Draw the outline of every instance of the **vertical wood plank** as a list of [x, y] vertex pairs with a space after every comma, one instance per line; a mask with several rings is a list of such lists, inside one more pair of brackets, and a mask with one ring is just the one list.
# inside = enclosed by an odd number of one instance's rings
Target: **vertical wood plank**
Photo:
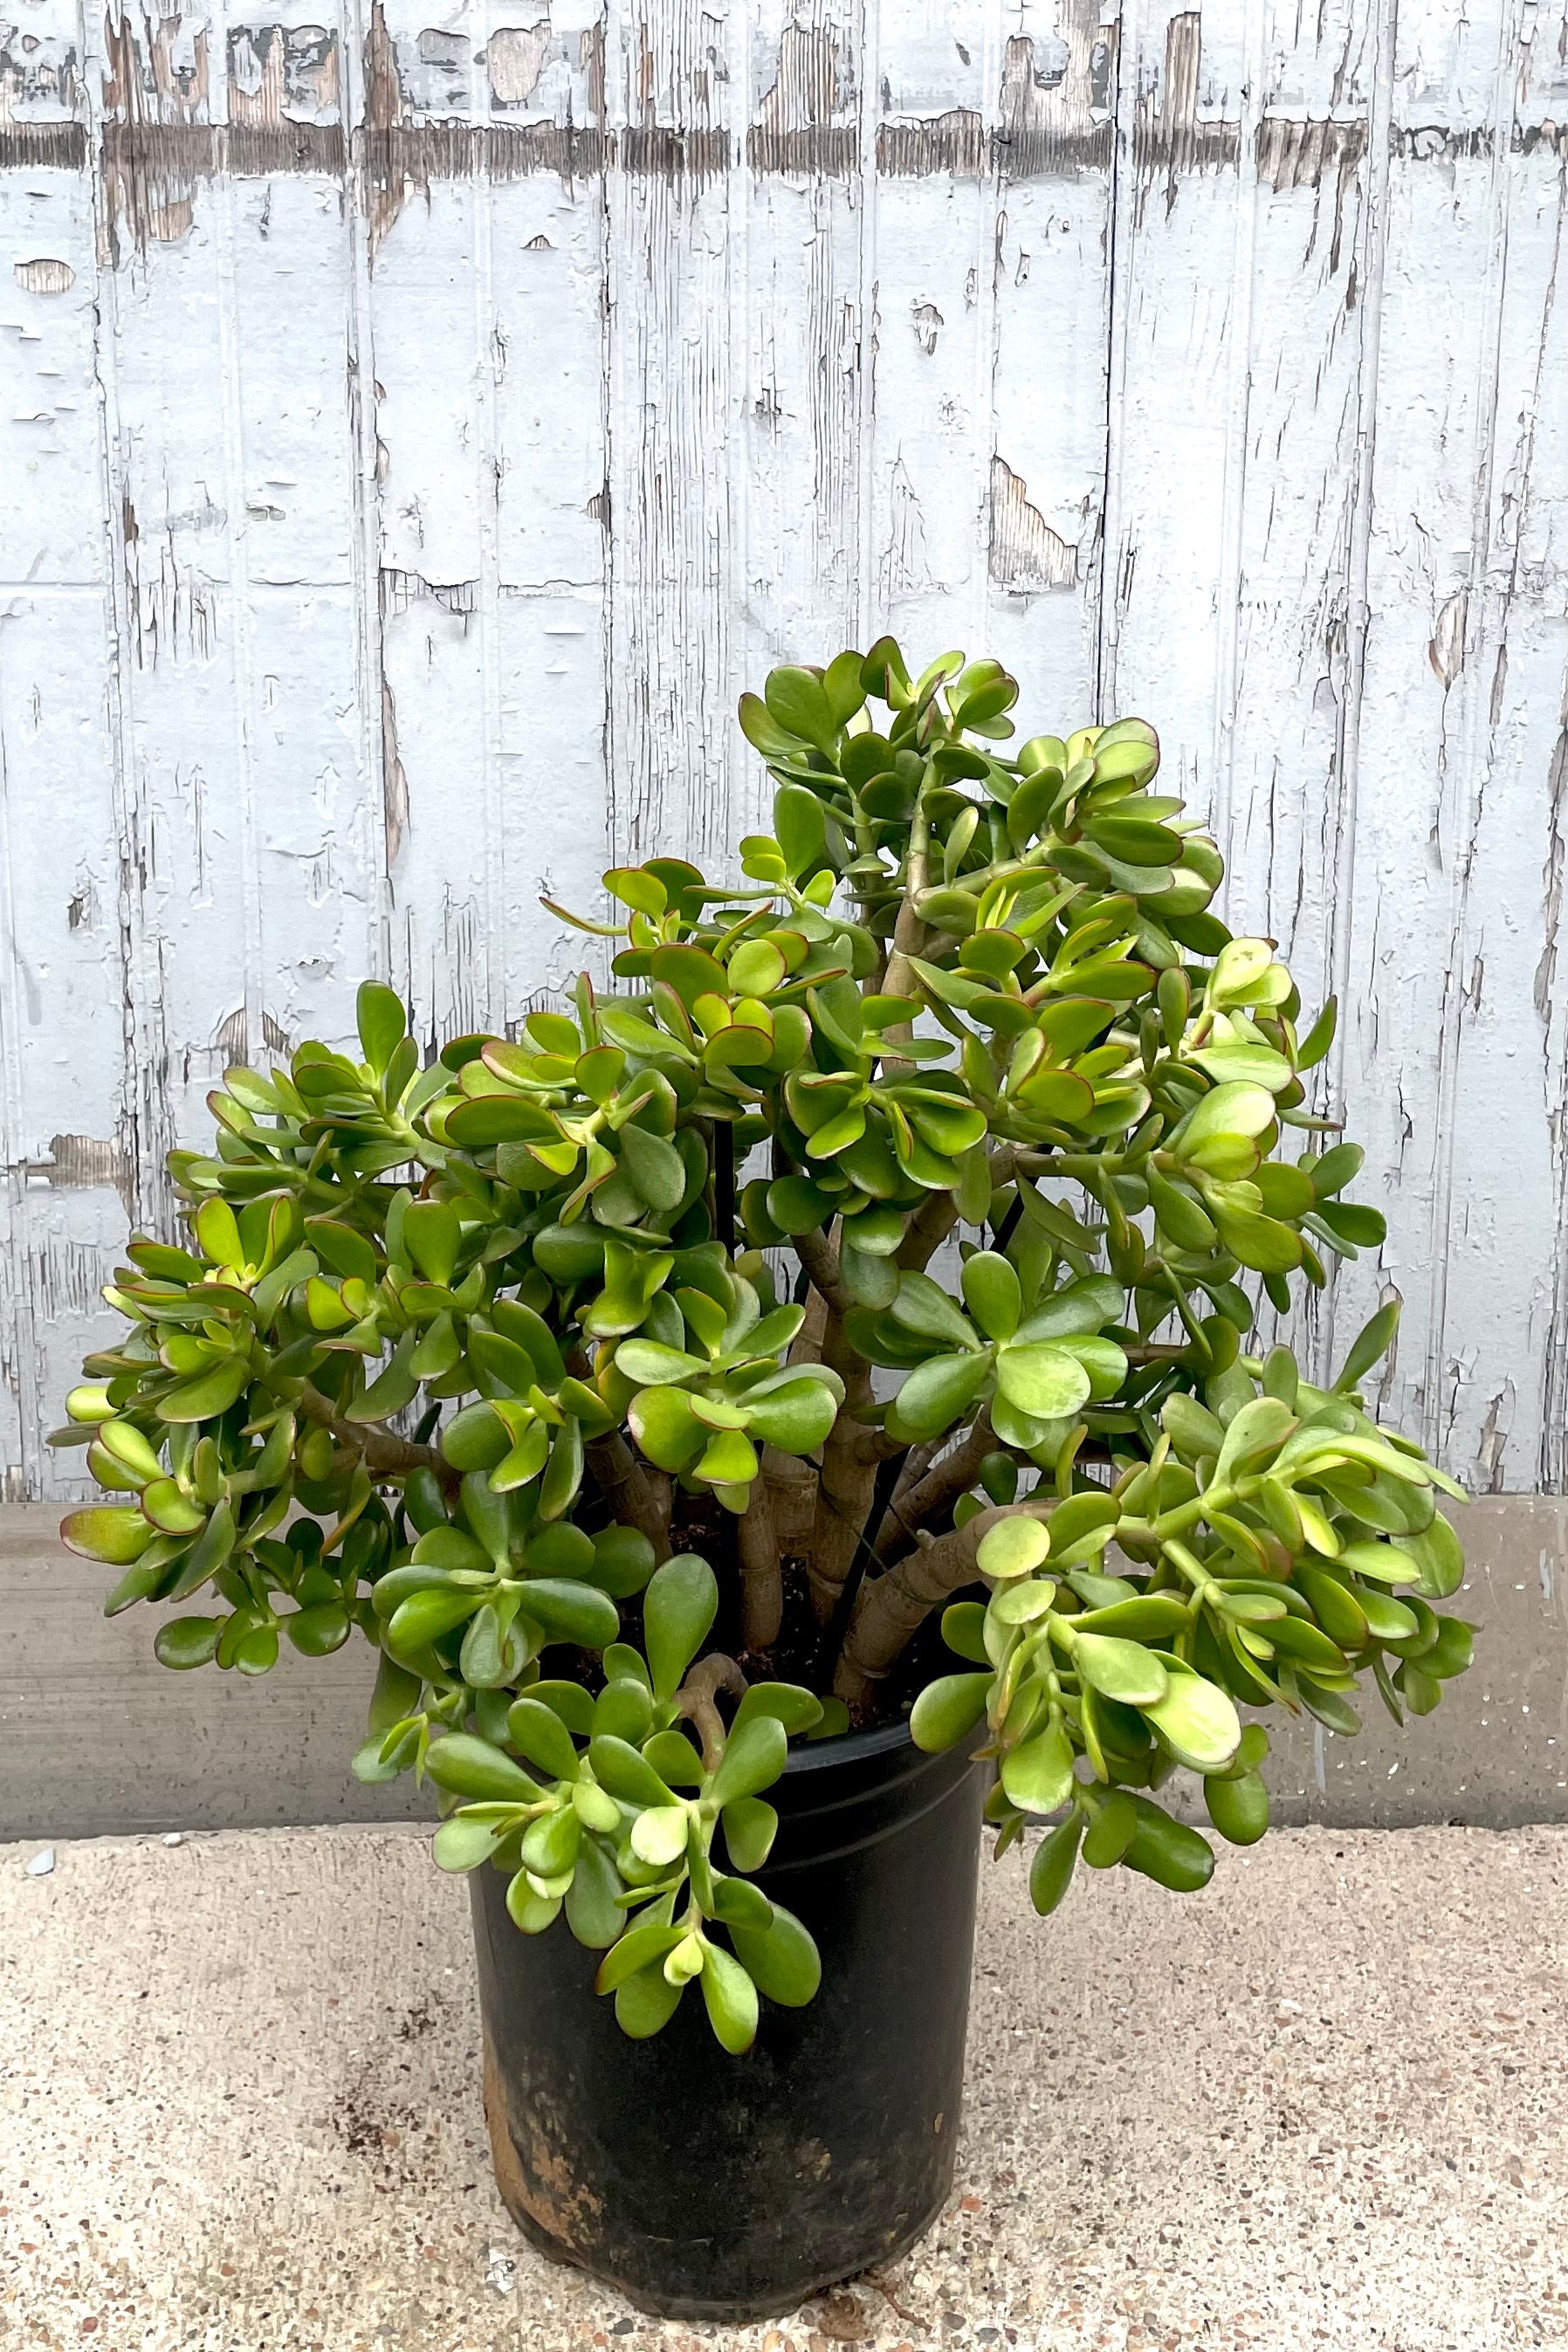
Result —
[[[1307, 23], [1285, 6], [1269, 11], [1247, 72], [1261, 75], [1261, 106], [1242, 126], [1243, 224], [1238, 226], [1238, 264], [1247, 271], [1245, 381], [1236, 354], [1229, 373], [1237, 391], [1226, 479], [1226, 562], [1212, 818], [1228, 859], [1227, 913], [1235, 929], [1278, 939], [1303, 992], [1303, 1024], [1342, 982], [1347, 961], [1359, 734], [1370, 393], [1376, 368], [1375, 311], [1366, 293], [1380, 274], [1387, 142], [1386, 93], [1377, 79], [1386, 20], [1377, 6], [1326, 8]], [[1281, 1328], [1321, 1377], [1345, 1345], [1344, 1316], [1333, 1319], [1343, 1269], [1329, 1258], [1327, 1293], [1306, 1293]], [[1342, 1116], [1343, 1055], [1337, 1052], [1312, 1084], [1311, 1108]]]
[[[351, 268], [341, 201], [342, 29], [214, 11], [201, 17], [110, 20], [105, 56], [106, 210], [114, 383], [111, 487], [125, 584], [125, 702], [134, 801], [144, 849], [138, 920], [159, 976], [150, 1050], [167, 1135], [202, 1131], [204, 1096], [228, 1060], [352, 1029], [352, 990], [373, 955], [379, 906], [373, 830], [367, 825], [359, 698], [348, 334]], [[213, 170], [212, 155], [251, 160], [255, 171]], [[266, 169], [273, 150], [295, 158], [289, 169]]]
[[[1358, 609], [1368, 509], [1362, 473], [1375, 348], [1365, 289], [1377, 269], [1382, 224], [1373, 198], [1387, 144], [1374, 68], [1381, 16], [1360, 0], [1305, 18], [1285, 6], [1244, 7], [1237, 2], [1203, 11], [1141, 10], [1123, 34], [1136, 47], [1121, 75], [1108, 510], [1102, 627], [1102, 716], [1140, 708], [1160, 725], [1168, 772], [1211, 825], [1228, 860], [1225, 911], [1234, 929], [1277, 938], [1297, 973], [1310, 1013], [1342, 976], [1351, 916], [1347, 891], [1360, 690]], [[1293, 1333], [1321, 1370], [1330, 1343], [1328, 1320], [1310, 1297], [1292, 1318]], [[1336, 1061], [1321, 1087], [1319, 1107], [1338, 1110]]]
[[711, 720], [729, 722], [731, 791], [727, 843], [771, 823], [772, 782], [732, 722], [738, 691], [761, 688], [767, 669], [781, 661], [825, 662], [877, 626], [865, 580], [862, 462], [873, 329], [866, 275], [874, 227], [875, 167], [861, 133], [876, 16], [860, 0], [822, 0], [808, 12], [773, 1], [731, 14], [730, 27], [734, 79], [745, 95], [744, 150], [731, 180], [728, 266], [737, 365], [731, 389], [734, 436], [728, 465], [733, 551], [728, 592], [729, 672], [723, 703]]
[[612, 534], [606, 699], [610, 841], [615, 856], [638, 859], [659, 851], [706, 860], [727, 851], [732, 740], [725, 713], [731, 698], [730, 597], [733, 562], [734, 360], [730, 342], [730, 184], [744, 101], [729, 72], [728, 12], [684, 0], [653, 10], [613, 0], [606, 16], [605, 99], [617, 163], [606, 179], [607, 488]]
[[992, 289], [996, 199], [994, 142], [1000, 47], [996, 11], [984, 0], [914, 0], [879, 14], [875, 249], [874, 399], [867, 458], [870, 585], [878, 629], [896, 635], [918, 666], [952, 646], [979, 646], [987, 619], [991, 420]]
[[490, 179], [491, 261], [498, 364], [493, 416], [497, 488], [494, 726], [498, 797], [506, 840], [505, 982], [507, 1015], [561, 989], [591, 955], [589, 942], [540, 908], [542, 896], [584, 912], [595, 907], [609, 854], [605, 757], [606, 556], [611, 520], [606, 494], [605, 417], [604, 17], [595, 4], [556, 14], [554, 33], [531, 90], [532, 52], [521, 52], [502, 0], [493, 0], [483, 90], [492, 136], [576, 125], [582, 136], [565, 171]]
[[989, 266], [994, 319], [988, 386], [993, 425], [986, 490], [987, 646], [1023, 678], [1022, 730], [1068, 730], [1094, 716], [1100, 562], [1106, 458], [1113, 223], [1112, 154], [1118, 71], [1118, 26], [1102, 23], [1098, 0], [1061, 0], [1029, 9], [1002, 46], [997, 67], [997, 205]]
[[[1236, 573], [1226, 486], [1244, 444], [1251, 280], [1246, 240], [1242, 114], [1247, 76], [1245, 0], [1223, 0], [1199, 16], [1160, 0], [1132, 0], [1122, 17], [1123, 64], [1119, 78], [1110, 403], [1100, 656], [1102, 716], [1145, 710], [1160, 726], [1167, 775], [1197, 811], [1213, 813], [1221, 698], [1234, 620]], [[1183, 647], [1179, 662], [1169, 658], [1173, 628]]]
[[57, 587], [20, 597], [0, 589], [0, 1054], [5, 1162], [0, 1183], [0, 1441], [5, 1499], [70, 1490], [81, 1457], [47, 1453], [41, 1440], [63, 1418], [63, 1397], [110, 1320], [98, 1294], [124, 1237], [134, 1178], [123, 1092], [125, 1007], [118, 843], [101, 659], [104, 623], [101, 593]]
[[389, 182], [372, 201], [370, 298], [382, 465], [378, 579], [384, 742], [394, 782], [387, 841], [395, 965], [428, 1039], [509, 1021], [577, 966], [582, 940], [539, 910], [540, 894], [584, 908], [596, 897], [605, 848], [603, 718], [604, 553], [606, 525], [603, 407], [603, 30], [597, 9], [578, 11], [570, 28], [520, 33], [500, 5], [460, 9], [436, 33], [411, 6], [374, 12], [367, 26], [367, 113], [388, 123]]
[[[1432, 823], [1424, 845], [1430, 883], [1420, 961], [1426, 984], [1409, 1010], [1430, 1024], [1438, 1051], [1436, 1083], [1405, 1150], [1432, 1215], [1429, 1255], [1414, 1286], [1424, 1319], [1423, 1402], [1452, 1461], [1481, 1491], [1561, 1485], [1565, 1465], [1563, 1360], [1564, 1031], [1561, 978], [1563, 798], [1568, 753], [1568, 631], [1560, 555], [1568, 512], [1568, 324], [1564, 316], [1564, 21], [1561, 9], [1506, 8], [1483, 24], [1455, 25], [1438, 57], [1422, 51], [1423, 78], [1454, 91], [1457, 119], [1426, 95], [1404, 130], [1413, 247], [1447, 245], [1456, 264], [1447, 286], [1466, 306], [1453, 373], [1437, 379], [1446, 480], [1413, 509], [1433, 542], [1411, 600], [1431, 625], [1425, 647], [1397, 636], [1394, 647], [1426, 664], [1403, 678], [1405, 728], [1433, 758]], [[1481, 131], [1488, 152], [1454, 158], [1448, 189], [1445, 151]], [[1397, 672], [1383, 666], [1383, 714], [1393, 719]], [[1389, 553], [1409, 563], [1408, 540]]]
[[[369, 5], [354, 25], [364, 82], [367, 311], [378, 462], [373, 593], [378, 608], [374, 689], [381, 707], [386, 786], [385, 854], [393, 977], [411, 1000], [416, 1034], [426, 1042], [502, 1021], [504, 864], [495, 820], [493, 731], [487, 723], [481, 572], [493, 573], [497, 506], [489, 404], [496, 352], [480, 347], [492, 289], [479, 279], [485, 190], [463, 142], [476, 118], [476, 51], [485, 47], [480, 15], [471, 6], [451, 11], [439, 27], [415, 7]], [[432, 178], [423, 144], [441, 133], [451, 141], [459, 170]]]
[[80, 1455], [52, 1454], [43, 1445], [81, 1358], [110, 1320], [97, 1294], [123, 1228], [135, 1160], [124, 1052], [128, 984], [122, 930], [123, 849], [111, 731], [112, 607], [107, 593], [102, 453], [97, 378], [97, 257], [79, 19], [74, 5], [46, 5], [0, 32], [0, 1496], [79, 1492]]
[[[1459, 1087], [1465, 1035], [1489, 986], [1476, 924], [1489, 766], [1482, 753], [1498, 648], [1482, 645], [1494, 499], [1502, 488], [1498, 437], [1520, 413], [1520, 383], [1502, 380], [1508, 291], [1517, 46], [1522, 20], [1510, 0], [1475, 12], [1435, 0], [1414, 16], [1401, 12], [1392, 79], [1393, 113], [1367, 551], [1365, 670], [1362, 691], [1345, 1085], [1391, 1223], [1385, 1252], [1345, 1283], [1343, 1306], [1360, 1315], [1380, 1278], [1405, 1300], [1397, 1362], [1386, 1387], [1389, 1405], [1483, 1486], [1509, 1484], [1508, 1435], [1521, 1412], [1531, 1449], [1547, 1317], [1542, 1234], [1518, 1212], [1525, 1170], [1538, 1205], [1550, 1197], [1544, 1111], [1526, 1052], [1498, 1057], [1509, 1075], [1500, 1090], [1485, 1081], [1486, 1050], [1469, 1060], [1474, 1090]], [[1542, 860], [1551, 841], [1542, 819], [1547, 763], [1537, 752], [1531, 781], [1512, 805]], [[1475, 1263], [1462, 1329], [1447, 1311], [1451, 1255]], [[1454, 1154], [1459, 1125], [1479, 1118], [1486, 1132], [1465, 1149], [1473, 1194], [1456, 1199]], [[1517, 1044], [1535, 1028], [1522, 987], [1508, 1018]], [[1539, 323], [1546, 284], [1538, 280], [1533, 298]]]

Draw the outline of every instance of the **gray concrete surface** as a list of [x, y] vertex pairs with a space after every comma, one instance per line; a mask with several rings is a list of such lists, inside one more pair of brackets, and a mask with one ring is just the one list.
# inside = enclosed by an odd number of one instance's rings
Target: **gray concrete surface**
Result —
[[[370, 1676], [367, 1654], [358, 1642], [331, 1660], [305, 1661], [286, 1651], [278, 1669], [258, 1684], [208, 1669], [180, 1676], [157, 1666], [151, 1651], [158, 1612], [137, 1608], [110, 1622], [100, 1615], [110, 1573], [58, 1546], [56, 1512], [38, 1507], [0, 1508], [0, 1836], [83, 1836], [177, 1828], [213, 1828], [413, 1818], [422, 1808], [407, 1784], [365, 1791], [350, 1779], [347, 1763], [361, 1738]], [[1398, 1731], [1373, 1696], [1361, 1738], [1344, 1740], [1275, 1717], [1278, 1756], [1268, 1773], [1279, 1820], [1381, 1826], [1453, 1822], [1497, 1827], [1568, 1818], [1568, 1499], [1520, 1496], [1485, 1498], [1460, 1517], [1471, 1566], [1460, 1609], [1482, 1625], [1475, 1670], [1449, 1689], [1436, 1715]]]
[[374, 1660], [358, 1637], [333, 1657], [307, 1661], [284, 1645], [277, 1668], [258, 1682], [208, 1668], [176, 1674], [158, 1664], [152, 1645], [162, 1612], [140, 1606], [107, 1621], [100, 1606], [114, 1572], [68, 1552], [58, 1540], [57, 1509], [25, 1505], [0, 1508], [0, 1837], [78, 1837], [157, 1831], [412, 1819], [429, 1810], [406, 1780], [368, 1790], [353, 1780], [349, 1762], [362, 1740]]
[[1496, 2352], [1568, 2344], [1568, 2053], [1563, 2036], [1568, 1830], [1544, 1826], [1505, 1835], [1473, 1830], [1279, 1832], [1248, 1855], [1228, 1854], [1205, 1894], [1180, 1901], [1119, 1871], [1080, 1887], [1051, 1924], [1035, 1920], [1012, 1863], [986, 1872], [959, 2178], [948, 2210], [911, 2259], [764, 2327], [661, 2326], [528, 2252], [500, 2207], [487, 2171], [465, 1890], [433, 1870], [422, 1836], [401, 1829], [258, 1832], [64, 1845], [49, 1875], [27, 1875], [30, 1845], [0, 1849], [0, 2343], [48, 2352], [827, 2352], [843, 2344], [901, 2352], [952, 2346], [1044, 2352]]

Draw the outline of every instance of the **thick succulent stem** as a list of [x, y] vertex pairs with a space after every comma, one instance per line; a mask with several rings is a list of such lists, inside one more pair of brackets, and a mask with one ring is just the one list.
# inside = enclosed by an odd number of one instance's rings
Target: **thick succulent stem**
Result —
[[936, 1438], [910, 1447], [906, 1451], [889, 1501], [896, 1504], [923, 1478], [942, 1449], [942, 1438]]
[[389, 1480], [405, 1476], [420, 1468], [433, 1470], [446, 1489], [455, 1493], [460, 1483], [460, 1475], [436, 1447], [408, 1441], [391, 1432], [346, 1420], [330, 1400], [306, 1381], [295, 1401], [297, 1411], [314, 1424], [325, 1429], [343, 1446], [360, 1455], [374, 1480]]
[[769, 1650], [779, 1635], [783, 1622], [784, 1591], [780, 1550], [775, 1531], [769, 1486], [764, 1475], [753, 1483], [749, 1505], [739, 1519], [737, 1532], [742, 1580], [742, 1643], [747, 1653]]
[[922, 1528], [932, 1527], [949, 1516], [959, 1497], [973, 1486], [983, 1461], [996, 1447], [987, 1408], [958, 1444], [914, 1485], [900, 1494], [897, 1489], [873, 1544], [879, 1559], [888, 1562], [898, 1557]]
[[728, 1733], [715, 1702], [721, 1689], [739, 1700], [748, 1687], [746, 1677], [738, 1664], [722, 1653], [711, 1653], [689, 1671], [674, 1701], [679, 1713], [696, 1726], [700, 1738], [704, 1768], [711, 1772], [721, 1758]]
[[762, 1453], [762, 1477], [767, 1487], [773, 1532], [780, 1556], [804, 1557], [808, 1549], [815, 1517], [818, 1475], [809, 1462], [767, 1446]]
[[618, 1522], [637, 1528], [653, 1545], [657, 1560], [661, 1562], [670, 1555], [669, 1531], [671, 1499], [668, 1478], [641, 1464], [618, 1432], [612, 1430], [589, 1442], [585, 1449], [586, 1464]]
[[866, 1430], [854, 1416], [874, 1402], [869, 1366], [847, 1339], [839, 1316], [830, 1313], [824, 1341], [823, 1361], [845, 1381], [845, 1400], [822, 1450], [822, 1464], [808, 1564], [812, 1605], [818, 1622], [826, 1625], [831, 1618], [874, 1498], [877, 1472], [876, 1451], [863, 1447]]
[[835, 1679], [835, 1690], [855, 1714], [869, 1707], [877, 1684], [885, 1678], [928, 1613], [977, 1578], [976, 1556], [981, 1539], [990, 1527], [1009, 1517], [1025, 1516], [1047, 1520], [1058, 1498], [1041, 1494], [1018, 1506], [1002, 1507], [976, 1515], [963, 1528], [921, 1546], [884, 1574], [861, 1588]]
[[[900, 1268], [913, 1272], [923, 1271], [959, 1220], [957, 1202], [952, 1192], [942, 1191], [930, 1192], [910, 1221], [896, 1258]], [[989, 1152], [989, 1168], [994, 1189], [1010, 1181], [1014, 1173], [1016, 1157], [1013, 1146], [995, 1147]]]
[[[890, 950], [876, 985], [879, 993], [908, 998], [919, 1007], [918, 982], [910, 960], [921, 955], [929, 942], [929, 929], [916, 910], [916, 901], [929, 885], [930, 820], [923, 806], [917, 804], [912, 819], [910, 845], [904, 874], [903, 896], [898, 910]], [[887, 1049], [913, 1036], [913, 1016], [910, 1020], [891, 1025], [883, 1034], [882, 1075], [892, 1077], [915, 1066], [908, 1059]]]
[[913, 1272], [923, 1271], [958, 1221], [958, 1205], [952, 1192], [931, 1192], [910, 1219], [895, 1260], [900, 1268]]
[[808, 1295], [805, 1306], [805, 1321], [789, 1350], [787, 1360], [791, 1365], [820, 1362], [828, 1311], [826, 1302], [814, 1287]]
[[[880, 982], [880, 992], [891, 995], [914, 997], [918, 987], [910, 959], [920, 956], [929, 940], [928, 926], [916, 911], [916, 901], [929, 885], [929, 820], [923, 808], [917, 808], [912, 821], [910, 849], [906, 867], [903, 898], [896, 919], [892, 946]], [[901, 1024], [900, 1029], [886, 1032], [887, 1036], [909, 1035], [909, 1026]]]
[[819, 1231], [795, 1236], [794, 1245], [800, 1263], [809, 1276], [814, 1288], [825, 1303], [830, 1318], [841, 1318], [855, 1303], [840, 1282], [837, 1252], [824, 1232]]
[[864, 1426], [857, 1438], [857, 1448], [860, 1460], [880, 1465], [899, 1456], [898, 1485], [906, 1484], [904, 1473], [910, 1449], [907, 1443], [889, 1434], [885, 1429], [875, 1426]]

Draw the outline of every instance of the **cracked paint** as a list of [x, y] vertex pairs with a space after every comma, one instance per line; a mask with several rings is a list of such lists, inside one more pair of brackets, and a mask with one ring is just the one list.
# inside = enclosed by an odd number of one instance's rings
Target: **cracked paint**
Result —
[[1280, 938], [1312, 999], [1337, 985], [1345, 1011], [1316, 1103], [1363, 1137], [1389, 1242], [1342, 1270], [1300, 1326], [1325, 1367], [1381, 1297], [1406, 1302], [1385, 1397], [1489, 1491], [1568, 1481], [1568, 963], [1562, 951], [1568, 763], [1562, 551], [1568, 528], [1562, 258], [1568, 45], [1562, 1], [1333, 0], [1302, 19], [1033, 0], [989, 27], [940, 7], [527, 5], [480, 24], [380, 0], [337, 16], [28, 1], [26, 30], [0, 25], [1, 740], [6, 835], [0, 902], [0, 1460], [10, 1491], [43, 1491], [74, 1471], [41, 1449], [127, 1222], [168, 1217], [163, 1150], [199, 1135], [226, 1059], [350, 1032], [354, 981], [375, 970], [412, 991], [420, 1037], [516, 1017], [571, 974], [578, 945], [536, 909], [538, 888], [586, 908], [604, 864], [662, 846], [715, 858], [766, 813], [760, 776], [726, 716], [767, 665], [895, 629], [914, 647], [982, 643], [1024, 672], [1031, 727], [1140, 708], [1160, 722], [1169, 774], [1226, 842], [1236, 919]]

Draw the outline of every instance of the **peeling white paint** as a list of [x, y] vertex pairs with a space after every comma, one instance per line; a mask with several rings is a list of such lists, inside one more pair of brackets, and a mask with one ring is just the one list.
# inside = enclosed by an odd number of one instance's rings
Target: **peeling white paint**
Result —
[[422, 1033], [510, 1020], [569, 973], [578, 950], [535, 899], [587, 900], [605, 862], [662, 845], [715, 858], [763, 813], [764, 782], [730, 714], [766, 667], [893, 627], [915, 647], [985, 646], [1023, 671], [1031, 725], [1140, 709], [1160, 723], [1171, 770], [1229, 845], [1234, 918], [1280, 938], [1310, 993], [1338, 984], [1347, 1018], [1331, 1070], [1391, 1231], [1307, 1325], [1326, 1354], [1387, 1291], [1406, 1301], [1390, 1398], [1481, 1486], [1561, 1488], [1568, 1475], [1568, 961], [1560, 951], [1568, 819], [1568, 282], [1563, 274], [1568, 37], [1559, 0], [1330, 0], [1307, 18], [1280, 0], [1037, 0], [465, 1], [435, 21], [411, 0], [195, 0], [174, 16], [27, 0], [25, 34], [0, 26], [0, 1455], [6, 1493], [57, 1491], [76, 1465], [43, 1450], [125, 1225], [163, 1217], [163, 1151], [206, 1126], [204, 1097], [232, 1054], [349, 1030], [354, 982], [377, 970], [413, 990]]

